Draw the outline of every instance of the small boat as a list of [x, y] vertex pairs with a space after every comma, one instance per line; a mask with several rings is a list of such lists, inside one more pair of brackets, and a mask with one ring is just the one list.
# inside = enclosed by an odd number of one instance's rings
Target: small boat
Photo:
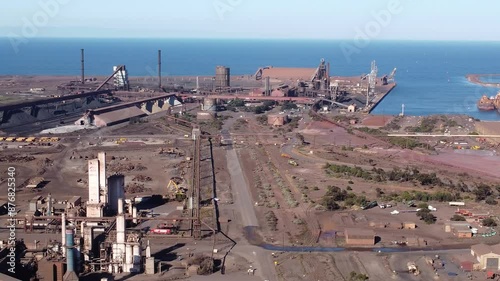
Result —
[[[478, 101], [477, 106], [479, 110], [486, 111], [490, 111], [495, 109], [495, 104], [493, 99], [489, 98], [485, 95], [483, 95], [481, 99]], [[498, 98], [498, 95], [497, 96]]]

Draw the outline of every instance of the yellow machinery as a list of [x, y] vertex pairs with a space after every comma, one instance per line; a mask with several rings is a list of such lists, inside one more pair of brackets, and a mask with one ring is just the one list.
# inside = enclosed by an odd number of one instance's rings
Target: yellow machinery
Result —
[[13, 137], [9, 137], [5, 139], [5, 141], [10, 142], [16, 141], [14, 140], [17, 138]]
[[18, 137], [18, 139], [17, 137], [15, 141], [18, 142], [24, 142], [26, 138], [24, 137]]
[[34, 142], [36, 138], [34, 137], [29, 137], [24, 141], [29, 142]]
[[281, 156], [282, 157], [290, 159], [291, 159], [293, 158], [289, 155], [285, 153], [282, 153]]
[[4, 141], [5, 138], [4, 137], [0, 137], [0, 141]]
[[127, 140], [126, 138], [121, 138], [119, 139], [114, 143], [118, 144], [122, 144], [128, 141]]
[[174, 178], [171, 178], [166, 188], [167, 190], [167, 195], [163, 197], [166, 199], [179, 201], [179, 202], [184, 200], [185, 198], [186, 200], [186, 190], [184, 187], [180, 187], [179, 185], [182, 181], [182, 179], [177, 177], [172, 177]]

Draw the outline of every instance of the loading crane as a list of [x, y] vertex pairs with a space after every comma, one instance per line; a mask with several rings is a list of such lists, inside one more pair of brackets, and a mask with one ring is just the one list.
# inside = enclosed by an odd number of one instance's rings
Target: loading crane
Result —
[[383, 85], [386, 85], [390, 83], [394, 83], [395, 81], [395, 77], [397, 69], [398, 68], [394, 68], [392, 72], [388, 75], [386, 75], [383, 77], [382, 78]]
[[372, 61], [371, 66], [371, 71], [369, 75], [368, 73], [368, 87], [366, 95], [366, 108], [368, 108], [370, 101], [370, 96], [373, 96], [375, 93], [376, 82], [378, 73], [378, 68], [376, 64], [376, 61]]

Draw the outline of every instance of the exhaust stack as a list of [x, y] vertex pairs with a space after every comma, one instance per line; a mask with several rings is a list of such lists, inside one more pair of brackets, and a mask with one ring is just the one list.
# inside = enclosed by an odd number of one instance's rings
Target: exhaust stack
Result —
[[79, 279], [75, 271], [75, 264], [74, 237], [74, 233], [72, 229], [68, 229], [67, 231], [66, 229], [66, 252], [67, 270], [63, 278], [64, 281], [78, 281]]
[[161, 66], [162, 62], [161, 59], [161, 50], [158, 50], [158, 72], [159, 86], [160, 90], [162, 87], [162, 83]]
[[84, 49], [81, 49], [81, 83], [84, 84], [85, 84], [85, 80], [84, 69], [85, 68], [84, 65]]

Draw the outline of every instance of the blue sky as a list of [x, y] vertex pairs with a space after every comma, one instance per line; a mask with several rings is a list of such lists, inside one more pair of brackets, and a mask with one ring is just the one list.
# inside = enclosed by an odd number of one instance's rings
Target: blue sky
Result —
[[[127, 0], [20, 0], [16, 1], [2, 1], [2, 17], [0, 17], [0, 36], [20, 36], [53, 37], [147, 37], [170, 38], [302, 38], [329, 39], [353, 39], [361, 32], [373, 28], [370, 37], [375, 39], [418, 40], [477, 40], [500, 41], [498, 29], [498, 11], [500, 11], [500, 1], [492, 0], [473, 1], [467, 0], [354, 0], [348, 1], [322, 0]], [[377, 13], [390, 14], [390, 19], [385, 22], [375, 17]], [[51, 3], [53, 8], [43, 8], [42, 3]]]

